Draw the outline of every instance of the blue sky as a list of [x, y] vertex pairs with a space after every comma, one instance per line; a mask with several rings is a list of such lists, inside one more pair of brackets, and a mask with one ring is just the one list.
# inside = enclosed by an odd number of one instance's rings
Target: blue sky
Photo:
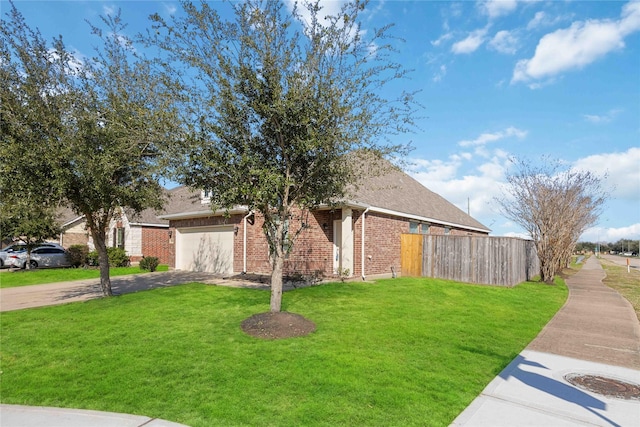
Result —
[[[403, 137], [414, 145], [409, 173], [430, 189], [440, 194], [493, 230], [493, 235], [522, 235], [521, 229], [500, 215], [494, 198], [500, 196], [511, 155], [538, 161], [544, 156], [560, 160], [573, 167], [608, 176], [604, 182], [612, 194], [597, 225], [586, 231], [581, 240], [615, 241], [621, 238], [640, 239], [640, 2], [604, 1], [501, 1], [372, 1], [366, 13], [365, 30], [394, 22], [392, 33], [404, 39], [397, 59], [412, 71], [411, 79], [401, 82], [409, 90], [420, 90], [419, 99], [424, 106], [419, 132]], [[38, 27], [47, 39], [61, 34], [66, 44], [80, 56], [90, 56], [97, 40], [90, 35], [85, 19], [98, 24], [100, 16], [120, 9], [132, 35], [148, 26], [147, 15], [156, 12], [166, 17], [179, 10], [179, 4], [169, 1], [23, 1], [14, 2], [31, 27]], [[326, 11], [339, 8], [339, 1], [326, 1]], [[8, 1], [0, 0], [3, 15], [8, 9]]]

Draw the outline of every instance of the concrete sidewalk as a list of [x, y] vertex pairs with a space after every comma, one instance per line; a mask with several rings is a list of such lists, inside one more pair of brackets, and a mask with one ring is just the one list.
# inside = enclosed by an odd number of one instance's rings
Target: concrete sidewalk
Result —
[[0, 426], [5, 427], [121, 427], [186, 427], [186, 426], [168, 421], [141, 416], [85, 410], [78, 410], [61, 408], [39, 407], [1, 404], [0, 409]]
[[[586, 262], [581, 271], [567, 279], [569, 298], [563, 307], [529, 346], [486, 387], [478, 398], [454, 420], [452, 426], [583, 426], [640, 426], [640, 323], [630, 303], [613, 290], [601, 283], [605, 275], [596, 257], [591, 257]], [[625, 399], [575, 386], [567, 380], [578, 377], [598, 380], [595, 384], [634, 397]]]

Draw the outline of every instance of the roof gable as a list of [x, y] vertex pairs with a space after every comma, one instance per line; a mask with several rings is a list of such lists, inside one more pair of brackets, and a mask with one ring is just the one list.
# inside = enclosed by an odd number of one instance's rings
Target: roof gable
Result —
[[391, 167], [385, 167], [380, 175], [374, 174], [370, 175], [361, 181], [357, 189], [353, 190], [352, 200], [356, 203], [431, 219], [451, 224], [483, 230], [489, 232], [490, 230], [482, 224], [441, 196], [427, 188], [406, 173], [397, 168]]
[[[490, 232], [488, 228], [448, 201], [438, 194], [431, 191], [409, 175], [388, 163], [381, 165], [380, 173], [373, 173], [362, 180], [357, 188], [352, 191], [351, 200], [354, 204], [373, 207], [432, 220], [435, 223], [441, 223]], [[178, 216], [185, 218], [192, 214], [199, 216], [209, 213], [215, 215], [210, 209], [210, 205], [201, 203], [201, 192], [182, 186], [169, 191], [170, 197], [163, 216]]]

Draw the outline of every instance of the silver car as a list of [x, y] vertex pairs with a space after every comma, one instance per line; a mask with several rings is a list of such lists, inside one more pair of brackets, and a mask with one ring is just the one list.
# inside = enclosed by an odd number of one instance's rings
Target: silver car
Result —
[[[22, 252], [26, 249], [26, 245], [23, 243], [14, 243], [3, 248], [0, 252], [0, 268], [12, 266], [11, 260], [8, 260], [8, 257], [13, 254]], [[44, 246], [51, 247], [62, 248], [62, 246], [56, 243], [45, 242], [37, 244], [36, 247]]]
[[[30, 268], [47, 267], [69, 267], [72, 265], [69, 259], [67, 251], [61, 247], [41, 246], [31, 250], [30, 264]], [[27, 262], [27, 251], [23, 249], [23, 251], [10, 254], [7, 258], [13, 267], [25, 269]]]

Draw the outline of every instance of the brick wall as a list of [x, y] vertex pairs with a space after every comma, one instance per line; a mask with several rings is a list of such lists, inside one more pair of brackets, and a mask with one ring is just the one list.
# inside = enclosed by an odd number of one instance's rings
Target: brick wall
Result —
[[88, 234], [87, 232], [79, 233], [70, 233], [66, 232], [62, 234], [62, 240], [61, 244], [64, 248], [68, 248], [73, 245], [87, 245], [89, 240]]
[[[246, 263], [246, 273], [270, 274], [271, 270], [268, 245], [262, 229], [264, 222], [262, 216], [256, 214], [249, 217], [246, 222], [247, 230], [246, 234], [247, 242], [246, 254], [247, 258]], [[240, 229], [235, 241], [234, 251], [234, 265], [240, 266], [235, 271], [243, 272], [243, 253], [244, 247], [243, 242], [244, 224], [240, 224]], [[239, 261], [237, 264], [235, 260]]]
[[[368, 212], [365, 219], [365, 275], [392, 274], [392, 266], [397, 273], [400, 268], [400, 234], [409, 232], [409, 222], [398, 217], [376, 213]], [[361, 266], [362, 210], [357, 215], [357, 219], [354, 225], [354, 235], [355, 239], [354, 252], [354, 276], [362, 276]]]
[[[396, 272], [400, 273], [401, 234], [410, 232], [410, 222], [416, 222], [399, 217], [372, 212], [367, 212], [365, 222], [365, 249], [364, 253], [365, 263], [365, 276], [373, 275], [392, 274], [392, 266]], [[361, 250], [362, 234], [362, 211], [354, 211], [353, 215], [354, 221], [354, 276], [362, 276]], [[483, 235], [486, 233], [475, 232], [458, 228], [450, 227], [449, 235]], [[445, 235], [445, 226], [430, 223], [429, 234]]]
[[[298, 236], [291, 253], [284, 263], [284, 274], [298, 273], [303, 274], [313, 274], [319, 272], [331, 275], [333, 267], [332, 259], [333, 247], [332, 239], [333, 233], [331, 213], [327, 211], [308, 213], [296, 210], [289, 224], [290, 233], [295, 233], [305, 223], [304, 227]], [[253, 224], [247, 221], [247, 272], [252, 273], [271, 274], [268, 245], [263, 230], [264, 218], [260, 215], [255, 215], [252, 219]], [[243, 229], [241, 224], [236, 241], [239, 246], [238, 250], [234, 246], [236, 261], [239, 256], [239, 265], [242, 266], [243, 236]]]
[[[170, 262], [170, 252], [169, 248], [170, 244], [169, 234], [167, 228], [148, 227], [142, 226], [142, 233], [141, 241], [142, 247], [142, 255], [148, 257], [150, 256], [157, 257], [162, 264], [166, 264]], [[131, 257], [133, 261], [139, 261], [141, 257]]]
[[[290, 232], [298, 231], [304, 222], [305, 226], [298, 236], [291, 253], [284, 264], [284, 274], [315, 274], [321, 272], [325, 276], [333, 276], [333, 221], [341, 218], [341, 209], [332, 211], [328, 210], [306, 213], [296, 210], [290, 222]], [[391, 274], [393, 267], [398, 274], [400, 270], [400, 234], [409, 233], [410, 220], [368, 211], [365, 222], [365, 276]], [[171, 236], [168, 249], [170, 266], [175, 267], [175, 228], [198, 227], [220, 225], [233, 225], [237, 228], [234, 239], [234, 272], [243, 272], [244, 236], [244, 215], [233, 215], [229, 218], [217, 217], [199, 218], [171, 221]], [[262, 215], [256, 214], [247, 219], [246, 273], [271, 274], [268, 245], [263, 230], [264, 221]], [[352, 217], [354, 241], [354, 270], [351, 275], [355, 277], [361, 276], [362, 211], [353, 210]], [[429, 230], [430, 234], [445, 234], [445, 226], [431, 224]], [[484, 234], [461, 229], [451, 228], [450, 235]]]
[[[330, 276], [333, 272], [333, 217], [340, 213], [328, 211], [317, 211], [306, 215], [303, 219], [306, 225], [298, 237], [293, 248], [291, 253], [286, 261], [284, 266], [285, 274], [291, 274], [295, 273], [306, 274], [316, 274], [322, 276]], [[300, 221], [292, 221], [295, 227], [300, 227]]]

